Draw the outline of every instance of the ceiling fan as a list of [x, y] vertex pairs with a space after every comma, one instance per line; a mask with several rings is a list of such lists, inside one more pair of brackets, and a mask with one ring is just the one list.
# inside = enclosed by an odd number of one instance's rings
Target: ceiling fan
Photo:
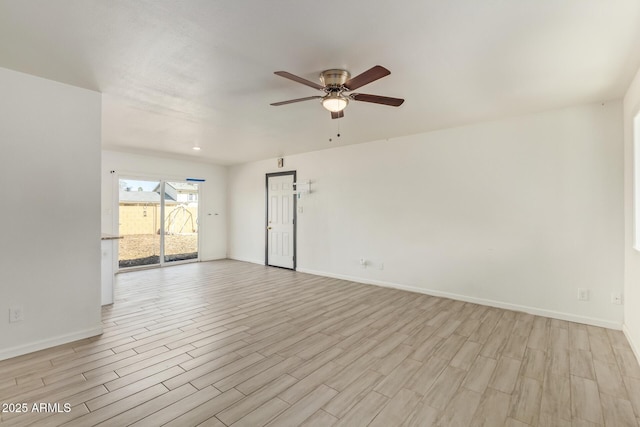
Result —
[[390, 74], [390, 71], [381, 66], [377, 65], [370, 69], [352, 78], [348, 71], [339, 69], [332, 69], [321, 72], [319, 77], [322, 85], [297, 76], [285, 71], [276, 71], [274, 74], [294, 81], [324, 92], [324, 95], [312, 96], [273, 103], [269, 105], [278, 106], [315, 99], [320, 99], [324, 108], [331, 112], [332, 119], [337, 119], [345, 116], [343, 111], [348, 104], [350, 100], [374, 103], [398, 107], [404, 102], [404, 99], [394, 98], [375, 95], [356, 93], [348, 93]]

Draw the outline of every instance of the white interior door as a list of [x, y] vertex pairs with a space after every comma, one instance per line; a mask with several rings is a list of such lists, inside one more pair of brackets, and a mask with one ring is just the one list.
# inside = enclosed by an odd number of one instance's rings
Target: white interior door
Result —
[[295, 269], [295, 199], [293, 191], [295, 177], [294, 172], [283, 174], [273, 174], [267, 175], [267, 207], [266, 260], [268, 265], [292, 269]]

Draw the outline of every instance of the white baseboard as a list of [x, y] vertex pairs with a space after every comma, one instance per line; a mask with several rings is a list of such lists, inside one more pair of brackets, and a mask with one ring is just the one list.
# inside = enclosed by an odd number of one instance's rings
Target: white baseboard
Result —
[[504, 309], [523, 312], [530, 314], [596, 326], [618, 330], [622, 330], [622, 324], [612, 321], [543, 309], [539, 308], [497, 301], [435, 290], [421, 288], [365, 278], [336, 274], [313, 270], [298, 268], [297, 271], [310, 274], [361, 283], [402, 290], [467, 302]]
[[623, 332], [626, 337], [635, 356], [639, 364], [640, 364], [640, 346], [637, 345], [640, 343], [636, 343], [633, 339], [630, 333], [626, 324], [623, 324], [622, 329]]
[[264, 267], [265, 263], [264, 260], [252, 259], [236, 257], [232, 256], [228, 256], [228, 259], [230, 259], [238, 261], [247, 262], [255, 264], [263, 265]]
[[206, 262], [222, 260], [227, 259], [227, 257], [225, 256], [221, 257], [220, 257], [202, 258], [198, 261], [200, 262]]
[[102, 334], [103, 331], [102, 326], [98, 326], [98, 327], [50, 338], [6, 349], [0, 350], [0, 361], [56, 346]]

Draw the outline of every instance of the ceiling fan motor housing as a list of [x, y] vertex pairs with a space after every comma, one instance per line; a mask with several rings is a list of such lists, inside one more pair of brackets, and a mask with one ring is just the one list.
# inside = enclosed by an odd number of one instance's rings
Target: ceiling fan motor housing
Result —
[[350, 74], [348, 71], [339, 69], [332, 69], [323, 71], [320, 75], [320, 81], [326, 88], [329, 92], [338, 91], [350, 78]]

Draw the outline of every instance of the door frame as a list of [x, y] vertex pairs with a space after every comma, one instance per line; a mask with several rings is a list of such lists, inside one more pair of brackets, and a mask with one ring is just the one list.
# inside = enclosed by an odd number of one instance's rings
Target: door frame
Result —
[[[291, 175], [293, 176], [293, 188], [295, 191], [297, 175], [297, 171], [291, 171], [277, 172], [271, 173], [267, 173], [265, 179], [265, 266], [269, 266], [269, 252], [268, 241], [269, 235], [268, 231], [269, 211], [269, 178], [272, 177]], [[295, 271], [297, 267], [297, 198], [293, 193], [293, 267], [291, 270]], [[287, 267], [272, 266], [272, 267], [288, 269]]]

